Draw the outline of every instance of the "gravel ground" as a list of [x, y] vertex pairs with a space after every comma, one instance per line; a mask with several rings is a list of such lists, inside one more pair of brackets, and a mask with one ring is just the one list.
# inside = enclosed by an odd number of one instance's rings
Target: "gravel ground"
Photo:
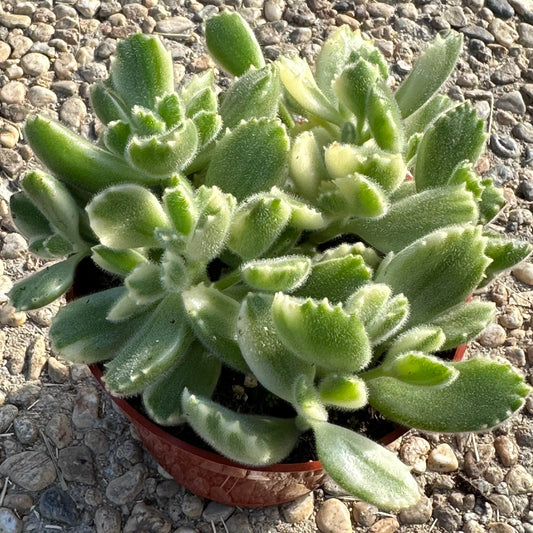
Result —
[[[0, 15], [0, 232], [0, 532], [189, 533], [197, 532], [262, 533], [426, 532], [505, 533], [533, 533], [533, 398], [529, 398], [523, 412], [491, 433], [451, 437], [410, 432], [394, 445], [403, 461], [411, 465], [427, 497], [417, 506], [395, 515], [380, 513], [372, 506], [343, 497], [330, 483], [290, 505], [263, 509], [236, 509], [201, 500], [167, 478], [138, 442], [124, 418], [115, 412], [84, 366], [68, 364], [48, 349], [47, 328], [57, 307], [19, 314], [7, 305], [5, 295], [14, 281], [41, 265], [28, 254], [26, 242], [15, 232], [7, 213], [7, 201], [23, 171], [36, 163], [21, 136], [21, 126], [28, 113], [44, 112], [92, 139], [99, 132], [88, 103], [88, 85], [107, 76], [108, 61], [118, 40], [136, 31], [159, 34], [174, 56], [177, 82], [213, 64], [202, 45], [203, 20], [222, 9], [237, 9], [253, 26], [268, 58], [294, 50], [313, 60], [325, 37], [336, 27], [346, 23], [372, 37], [389, 60], [398, 81], [409, 72], [413, 59], [437, 31], [451, 27], [465, 34], [464, 51], [447, 93], [456, 100], [469, 99], [490, 123], [490, 145], [478, 168], [505, 188], [508, 204], [492, 228], [531, 241], [533, 218], [533, 0], [463, 0], [374, 3], [318, 0], [143, 0], [138, 4], [115, 0], [2, 0]], [[498, 303], [499, 317], [467, 352], [509, 358], [533, 384], [533, 347], [532, 338], [533, 264], [525, 264], [479, 294]]]

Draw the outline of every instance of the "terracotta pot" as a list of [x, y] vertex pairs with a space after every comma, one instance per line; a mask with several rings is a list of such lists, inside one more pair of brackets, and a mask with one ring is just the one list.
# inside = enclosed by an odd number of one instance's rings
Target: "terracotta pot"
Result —
[[[324, 479], [325, 473], [319, 460], [290, 464], [278, 464], [263, 468], [249, 468], [235, 463], [222, 456], [201, 449], [187, 443], [167, 433], [140, 413], [125, 400], [109, 395], [113, 402], [135, 427], [144, 445], [158, 463], [179, 483], [197, 495], [228, 505], [243, 507], [249, 506], [254, 507], [275, 505], [291, 501], [318, 487]], [[379, 441], [383, 444], [389, 444], [405, 433], [406, 428], [400, 427]], [[102, 380], [102, 370], [96, 365], [90, 365], [91, 372], [105, 390]], [[466, 346], [461, 346], [456, 351], [454, 360], [459, 362], [463, 357]]]

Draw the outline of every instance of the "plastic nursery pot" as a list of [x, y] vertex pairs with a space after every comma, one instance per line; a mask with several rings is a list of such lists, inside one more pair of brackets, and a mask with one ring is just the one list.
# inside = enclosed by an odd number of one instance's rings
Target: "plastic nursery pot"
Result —
[[[277, 464], [262, 468], [249, 468], [231, 461], [220, 455], [199, 448], [175, 437], [148, 419], [127, 401], [113, 396], [106, 389], [102, 379], [102, 369], [97, 365], [89, 365], [91, 372], [118, 408], [132, 423], [145, 447], [159, 465], [179, 483], [197, 495], [228, 505], [243, 507], [256, 507], [276, 505], [291, 501], [317, 488], [324, 481], [325, 474], [320, 461], [310, 461], [298, 463]], [[73, 285], [67, 296], [67, 301], [116, 284], [116, 280], [108, 277], [89, 260], [84, 260], [78, 265]], [[400, 426], [378, 441], [385, 446], [403, 435], [408, 430]], [[457, 347], [453, 360], [458, 361], [463, 358], [466, 346]]]
[[[293, 500], [320, 486], [325, 476], [321, 462], [311, 460], [303, 463], [277, 464], [263, 468], [251, 468], [240, 465], [212, 452], [206, 451], [185, 442], [169, 434], [145, 417], [125, 400], [107, 394], [119, 409], [134, 425], [145, 447], [163, 469], [167, 472], [179, 483], [197, 495], [231, 506], [254, 507], [276, 505]], [[399, 427], [379, 441], [386, 446], [407, 432], [407, 428]], [[102, 380], [102, 370], [96, 365], [91, 365], [90, 370], [105, 390]], [[464, 357], [466, 345], [457, 348], [453, 361], [459, 361]]]

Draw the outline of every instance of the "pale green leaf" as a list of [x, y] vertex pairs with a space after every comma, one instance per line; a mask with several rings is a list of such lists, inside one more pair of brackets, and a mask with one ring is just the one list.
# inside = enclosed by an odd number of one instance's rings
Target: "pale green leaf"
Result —
[[130, 249], [113, 249], [100, 244], [92, 247], [92, 259], [97, 265], [111, 273], [121, 276], [126, 276], [138, 265], [147, 261], [146, 257], [137, 251]]
[[161, 269], [160, 265], [150, 262], [142, 262], [132, 270], [125, 279], [125, 285], [128, 289], [129, 294], [137, 304], [146, 305], [154, 302], [160, 299], [166, 294], [161, 279]]
[[346, 410], [356, 410], [365, 406], [368, 400], [366, 386], [363, 380], [354, 375], [332, 374], [328, 374], [319, 382], [319, 392], [321, 400], [327, 405], [336, 408]]
[[298, 256], [294, 255], [270, 259], [251, 261], [243, 265], [242, 270], [242, 276], [244, 281], [253, 288], [261, 291], [274, 292], [280, 291], [291, 292], [301, 285], [307, 278], [311, 270], [311, 260], [304, 256]]
[[393, 358], [399, 354], [411, 351], [424, 352], [436, 352], [440, 349], [446, 349], [444, 345], [446, 338], [444, 331], [433, 321], [435, 325], [421, 326], [409, 329], [396, 338], [388, 350], [387, 357], [389, 359]]

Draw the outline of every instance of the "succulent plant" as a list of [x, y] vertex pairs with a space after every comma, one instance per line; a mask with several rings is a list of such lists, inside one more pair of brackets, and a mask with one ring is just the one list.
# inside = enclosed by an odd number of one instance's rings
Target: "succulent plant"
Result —
[[[51, 303], [71, 286], [77, 265], [85, 256], [120, 280], [120, 285], [74, 301], [61, 308], [49, 332], [55, 350], [73, 362], [105, 362], [105, 385], [115, 396], [141, 395], [147, 413], [162, 426], [186, 423], [219, 452], [245, 465], [266, 465], [284, 460], [304, 431], [314, 432], [317, 454], [327, 472], [346, 490], [384, 509], [414, 505], [420, 495], [415, 479], [394, 454], [353, 430], [328, 422], [328, 409], [355, 411], [369, 405], [391, 420], [420, 430], [443, 432], [482, 431], [501, 422], [521, 406], [530, 389], [508, 364], [483, 357], [453, 363], [437, 355], [476, 337], [494, 317], [494, 304], [467, 300], [472, 292], [529, 255], [532, 246], [493, 234], [483, 226], [497, 215], [503, 204], [502, 192], [476, 172], [476, 163], [485, 146], [485, 126], [468, 103], [458, 104], [438, 92], [453, 70], [462, 46], [460, 34], [437, 35], [396, 90], [391, 90], [387, 62], [372, 42], [343, 26], [324, 43], [313, 71], [303, 59], [283, 57], [267, 65], [251, 29], [237, 14], [225, 12], [206, 21], [206, 43], [213, 57], [234, 82], [218, 96], [212, 69], [194, 76], [175, 90], [171, 56], [158, 39], [138, 33], [119, 43], [111, 63], [109, 80], [91, 86], [92, 107], [104, 127], [95, 145], [43, 115], [27, 119], [25, 138], [50, 173], [33, 169], [21, 179], [22, 190], [11, 197], [13, 219], [37, 256], [58, 261], [17, 283], [9, 294], [14, 306], [25, 311]], [[243, 374], [252, 374], [269, 393], [288, 403], [286, 418], [237, 413], [211, 399], [223, 365]]]

